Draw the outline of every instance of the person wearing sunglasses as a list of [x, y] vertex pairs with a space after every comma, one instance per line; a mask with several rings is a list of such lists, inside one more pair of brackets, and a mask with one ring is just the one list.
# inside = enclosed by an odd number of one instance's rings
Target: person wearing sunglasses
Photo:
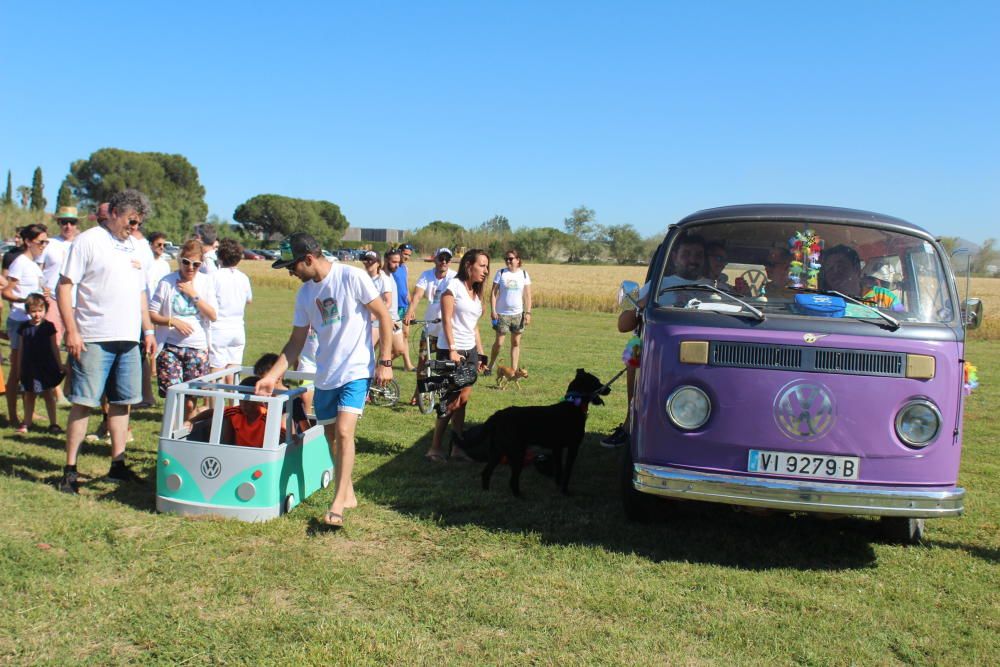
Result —
[[[165, 397], [169, 386], [206, 375], [209, 371], [209, 358], [208, 331], [211, 323], [217, 319], [217, 305], [213, 277], [199, 271], [204, 262], [204, 246], [199, 239], [190, 239], [183, 245], [179, 254], [178, 270], [165, 276], [159, 283], [149, 303], [150, 316], [154, 324], [168, 327], [162, 348], [156, 358], [156, 373], [160, 396]], [[184, 421], [190, 421], [195, 413], [195, 400], [189, 397], [185, 403]]]
[[130, 228], [142, 222], [151, 212], [148, 198], [136, 189], [125, 189], [109, 197], [107, 220], [79, 234], [70, 247], [57, 287], [57, 302], [65, 328], [66, 349], [69, 354], [71, 380], [67, 397], [72, 404], [66, 430], [66, 465], [58, 490], [73, 494], [78, 493], [77, 454], [85, 436], [90, 410], [100, 406], [102, 395], [106, 394], [109, 404], [108, 428], [110, 432], [112, 464], [106, 478], [111, 481], [143, 482], [126, 464], [125, 453], [130, 407], [141, 401], [141, 354], [151, 352], [156, 346], [148, 311], [144, 266], [137, 258]]
[[484, 374], [490, 375], [507, 336], [511, 335], [511, 367], [516, 371], [520, 366], [521, 336], [526, 326], [530, 324], [532, 300], [531, 291], [531, 279], [522, 265], [518, 250], [510, 249], [504, 255], [506, 267], [499, 270], [494, 278], [490, 302], [491, 322], [496, 333], [495, 340], [491, 350], [490, 360]]
[[[46, 319], [54, 325], [57, 333], [57, 340], [61, 343], [63, 339], [65, 328], [55, 300], [55, 295], [61, 268], [70, 247], [79, 234], [79, 220], [77, 208], [72, 206], [59, 207], [55, 218], [60, 231], [58, 235], [49, 238], [49, 243], [42, 257], [41, 262], [45, 285], [49, 290], [49, 305], [46, 314]], [[61, 398], [61, 391], [57, 391], [57, 398]]]
[[7, 284], [2, 291], [2, 297], [11, 303], [10, 311], [7, 321], [7, 328], [11, 351], [11, 367], [7, 383], [8, 389], [6, 395], [9, 423], [20, 432], [26, 431], [18, 417], [16, 388], [20, 379], [20, 339], [19, 332], [22, 324], [30, 319], [24, 304], [29, 294], [38, 293], [48, 297], [49, 293], [48, 288], [44, 286], [44, 276], [39, 263], [49, 242], [46, 228], [39, 224], [30, 224], [20, 230], [24, 251], [11, 263], [7, 277]]
[[[436, 252], [434, 258], [434, 268], [423, 271], [419, 276], [409, 300], [409, 305], [403, 319], [405, 326], [414, 320], [416, 309], [425, 293], [428, 301], [424, 320], [432, 320], [440, 318], [440, 296], [446, 286], [458, 273], [450, 267], [453, 254], [450, 249], [442, 247]], [[441, 324], [428, 324], [421, 328], [417, 369], [418, 374], [424, 370], [427, 362], [425, 342], [429, 339], [431, 354], [436, 354]], [[417, 406], [416, 387], [410, 405]]]

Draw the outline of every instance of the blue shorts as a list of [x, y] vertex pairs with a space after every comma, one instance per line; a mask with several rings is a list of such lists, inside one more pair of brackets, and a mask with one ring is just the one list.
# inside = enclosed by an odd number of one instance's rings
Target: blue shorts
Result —
[[370, 381], [370, 378], [361, 378], [347, 383], [334, 389], [327, 390], [316, 388], [314, 394], [313, 405], [318, 424], [326, 424], [334, 422], [339, 412], [347, 412], [362, 415]]
[[141, 377], [141, 357], [139, 343], [134, 341], [112, 341], [108, 342], [86, 342], [79, 360], [70, 355], [72, 374], [70, 391], [67, 397], [72, 403], [94, 408], [99, 407], [102, 395], [106, 394], [110, 404], [131, 405], [141, 402], [142, 398]]

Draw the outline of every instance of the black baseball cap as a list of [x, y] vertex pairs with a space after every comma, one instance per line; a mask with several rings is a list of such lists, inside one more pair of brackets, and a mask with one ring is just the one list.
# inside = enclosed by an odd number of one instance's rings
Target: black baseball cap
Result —
[[284, 240], [280, 246], [281, 257], [272, 264], [272, 268], [279, 269], [284, 269], [296, 263], [308, 255], [320, 255], [322, 252], [322, 247], [311, 234], [300, 232], [291, 235]]

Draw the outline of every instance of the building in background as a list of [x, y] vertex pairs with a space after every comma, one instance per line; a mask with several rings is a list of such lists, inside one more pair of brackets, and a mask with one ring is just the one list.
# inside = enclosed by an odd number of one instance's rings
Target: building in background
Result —
[[367, 228], [349, 227], [342, 237], [342, 241], [377, 242], [397, 243], [404, 239], [405, 230], [382, 228]]

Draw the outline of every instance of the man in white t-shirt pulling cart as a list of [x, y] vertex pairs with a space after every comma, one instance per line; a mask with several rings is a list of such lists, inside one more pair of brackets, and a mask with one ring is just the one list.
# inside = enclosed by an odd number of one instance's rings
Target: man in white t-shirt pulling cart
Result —
[[[311, 327], [317, 337], [314, 409], [318, 423], [322, 424], [335, 466], [336, 493], [330, 507], [321, 520], [323, 524], [333, 527], [343, 527], [345, 510], [358, 505], [351, 478], [355, 452], [354, 437], [357, 421], [363, 410], [370, 380], [373, 376], [380, 387], [392, 379], [392, 317], [369, 276], [357, 267], [331, 263], [323, 256], [320, 244], [308, 233], [294, 233], [282, 245], [282, 257], [272, 264], [273, 268], [286, 269], [303, 283], [297, 294], [291, 335], [274, 365], [256, 384], [256, 394], [270, 395], [286, 370], [297, 361]], [[380, 359], [376, 367], [373, 348], [370, 314], [379, 319]]]

